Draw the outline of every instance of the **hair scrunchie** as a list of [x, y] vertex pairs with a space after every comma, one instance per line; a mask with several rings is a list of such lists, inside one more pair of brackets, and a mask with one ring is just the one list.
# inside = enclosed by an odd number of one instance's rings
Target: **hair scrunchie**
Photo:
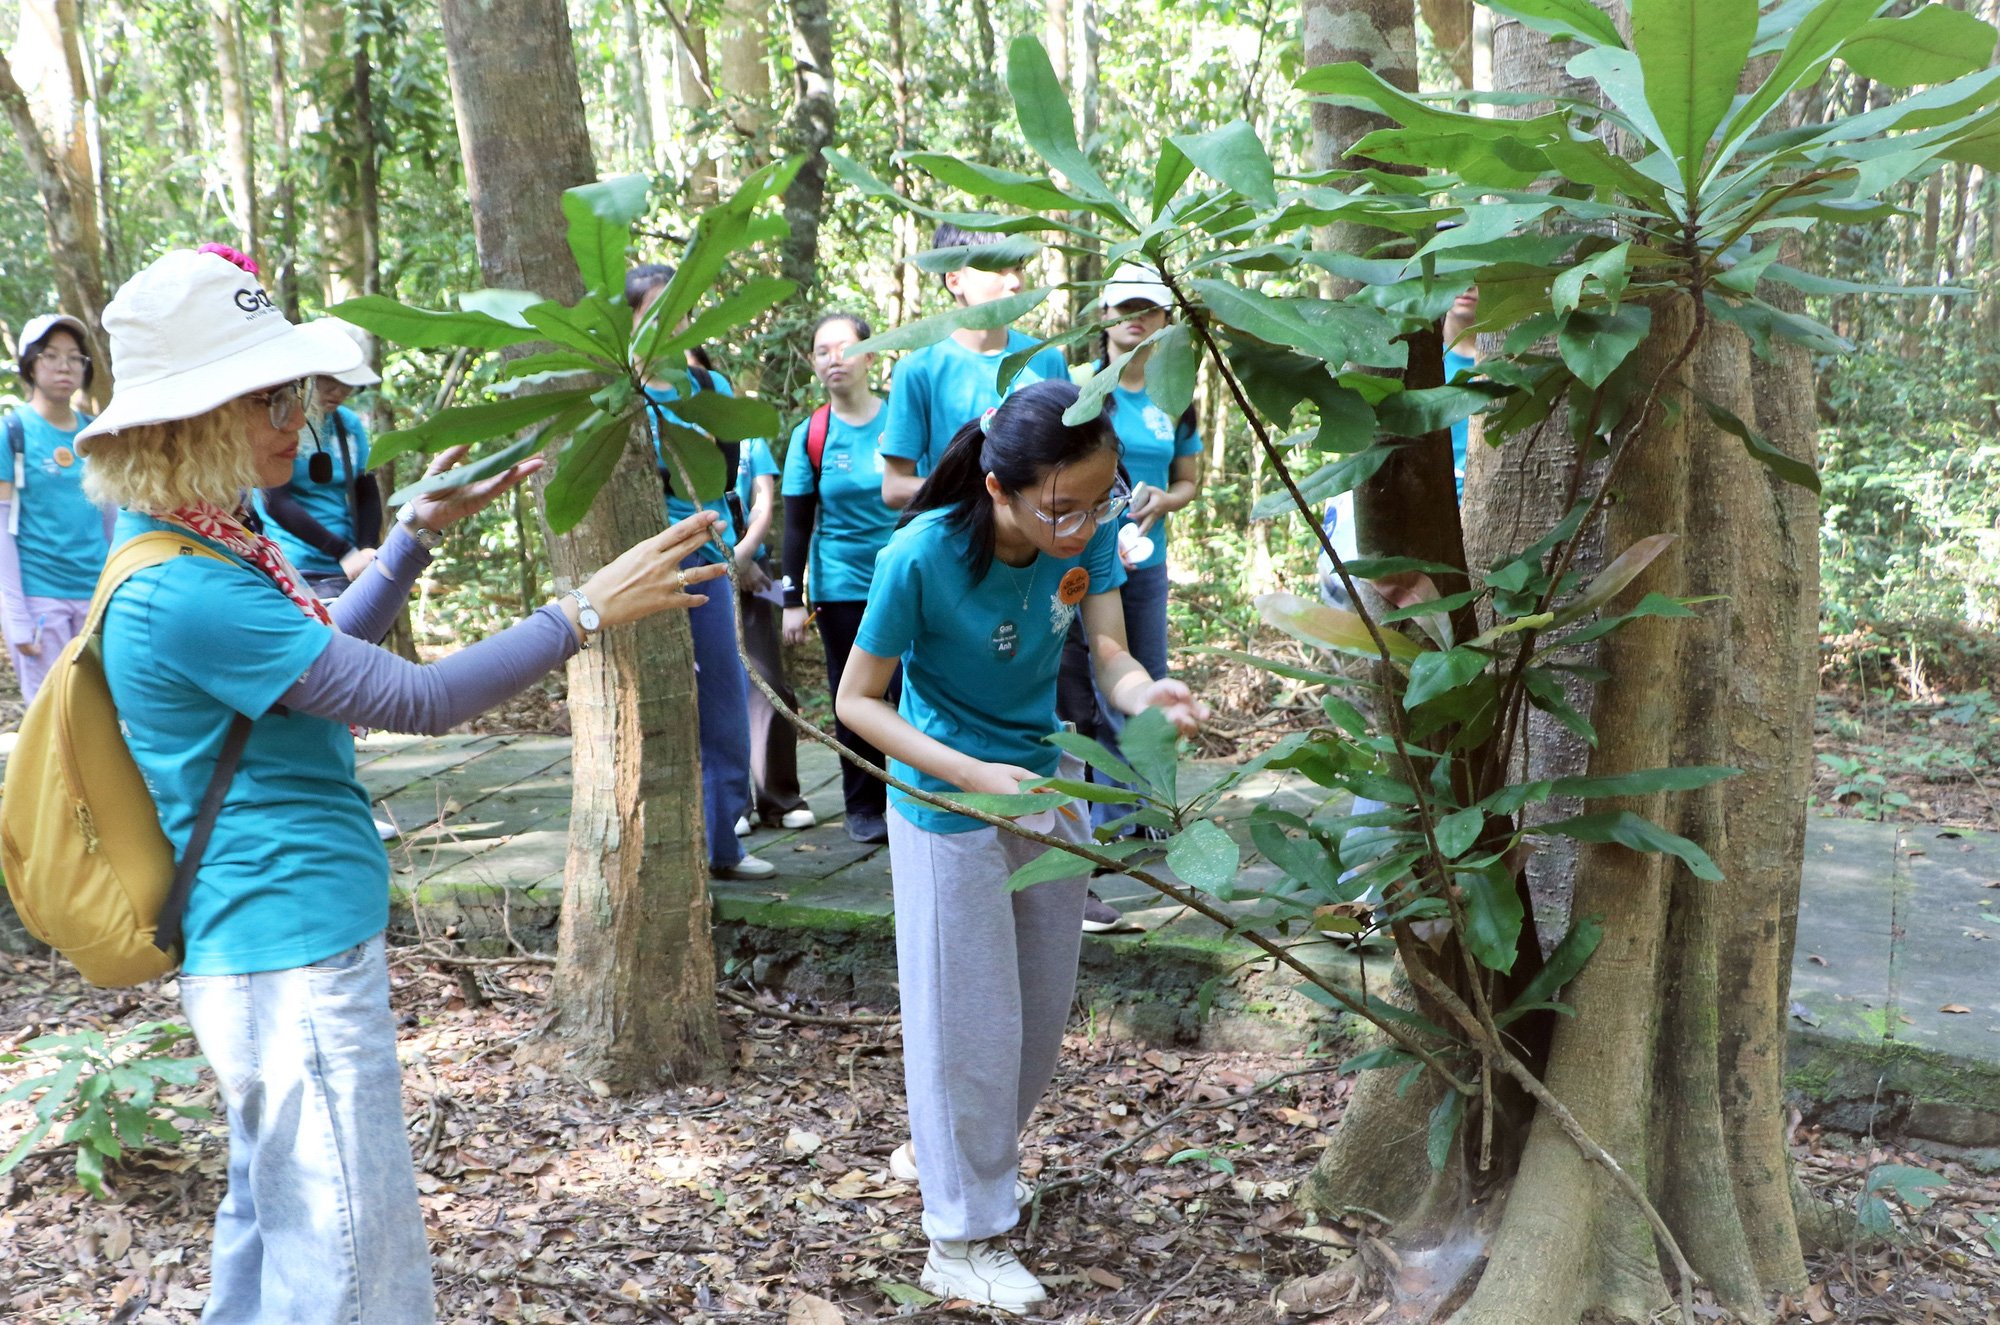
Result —
[[259, 266], [251, 257], [232, 247], [224, 244], [212, 242], [200, 246], [196, 252], [218, 255], [253, 276], [260, 274]]

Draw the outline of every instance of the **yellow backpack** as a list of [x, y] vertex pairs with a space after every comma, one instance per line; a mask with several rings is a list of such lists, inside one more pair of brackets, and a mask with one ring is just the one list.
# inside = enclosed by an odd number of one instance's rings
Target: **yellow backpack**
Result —
[[153, 531], [130, 540], [112, 553], [99, 577], [84, 630], [64, 647], [24, 716], [0, 792], [0, 863], [16, 910], [28, 931], [66, 955], [93, 985], [109, 987], [140, 984], [176, 968], [187, 894], [250, 730], [250, 718], [235, 715], [184, 856], [177, 864], [145, 782], [126, 744], [102, 664], [100, 630], [111, 596], [133, 573], [187, 554], [225, 559], [193, 538]]

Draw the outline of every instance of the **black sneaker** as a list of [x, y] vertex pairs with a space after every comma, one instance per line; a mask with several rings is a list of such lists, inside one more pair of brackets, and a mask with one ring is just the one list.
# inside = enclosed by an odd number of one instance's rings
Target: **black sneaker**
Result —
[[888, 839], [886, 819], [882, 814], [863, 812], [849, 812], [846, 821], [846, 832], [850, 839], [858, 843], [871, 844], [885, 843]]
[[1081, 924], [1084, 933], [1101, 933], [1110, 932], [1124, 927], [1125, 921], [1122, 913], [1101, 899], [1093, 892], [1087, 890]]

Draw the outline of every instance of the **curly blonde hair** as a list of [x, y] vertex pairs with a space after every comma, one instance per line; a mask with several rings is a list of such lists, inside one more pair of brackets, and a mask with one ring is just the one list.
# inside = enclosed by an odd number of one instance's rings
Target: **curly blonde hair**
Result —
[[245, 489], [258, 487], [258, 474], [241, 401], [233, 401], [195, 417], [124, 429], [90, 440], [84, 483], [87, 495], [96, 502], [152, 514], [164, 513], [199, 503], [210, 503], [227, 509], [235, 507]]

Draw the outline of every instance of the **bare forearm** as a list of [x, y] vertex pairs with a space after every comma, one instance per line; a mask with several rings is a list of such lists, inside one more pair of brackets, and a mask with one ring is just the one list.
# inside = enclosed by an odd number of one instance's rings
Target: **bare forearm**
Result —
[[964, 787], [982, 762], [969, 757], [918, 731], [883, 698], [845, 693], [845, 687], [835, 703], [839, 718], [851, 729], [888, 756], [956, 786]]

